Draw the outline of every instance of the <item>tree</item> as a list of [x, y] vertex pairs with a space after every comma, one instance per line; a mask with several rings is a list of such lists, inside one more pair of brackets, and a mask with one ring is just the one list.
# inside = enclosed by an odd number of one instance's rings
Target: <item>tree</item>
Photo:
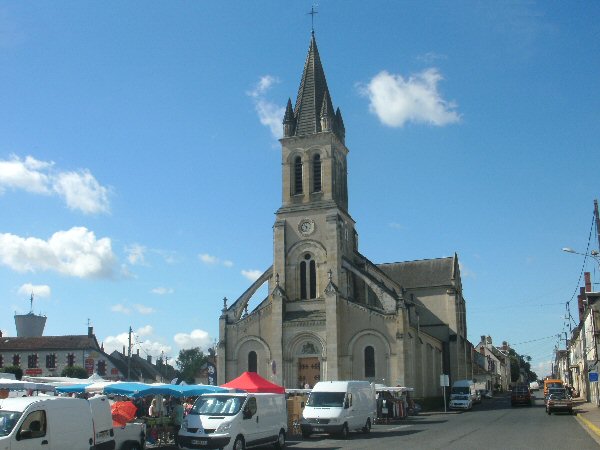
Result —
[[511, 382], [515, 382], [519, 380], [521, 373], [523, 374], [526, 382], [537, 381], [537, 374], [531, 370], [530, 360], [531, 362], [532, 358], [527, 355], [518, 355], [514, 349], [510, 349], [508, 353], [509, 353], [511, 372]]
[[195, 378], [201, 367], [201, 366], [207, 362], [207, 357], [198, 346], [194, 348], [185, 350], [180, 350], [176, 363], [179, 368], [181, 374], [181, 378], [187, 383], [191, 384], [195, 384]]
[[73, 366], [69, 367], [65, 367], [62, 371], [60, 376], [67, 377], [84, 379], [88, 379], [89, 375], [86, 369], [80, 366]]
[[21, 368], [17, 366], [10, 366], [0, 369], [0, 372], [5, 373], [11, 373], [15, 375], [15, 379], [20, 380], [21, 380], [22, 376], [23, 376], [23, 372]]

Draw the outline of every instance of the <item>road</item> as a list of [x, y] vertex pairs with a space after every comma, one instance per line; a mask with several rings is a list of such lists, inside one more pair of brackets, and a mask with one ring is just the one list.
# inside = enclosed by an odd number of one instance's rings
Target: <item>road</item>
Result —
[[536, 399], [532, 406], [510, 407], [510, 397], [502, 397], [484, 401], [469, 412], [459, 412], [427, 414], [409, 418], [396, 424], [374, 426], [370, 435], [352, 433], [350, 439], [345, 441], [325, 436], [315, 436], [305, 440], [298, 440], [291, 436], [288, 440], [288, 449], [351, 449], [362, 450], [368, 448], [393, 449], [397, 448], [416, 449], [453, 449], [460, 450], [475, 449], [479, 450], [508, 449], [599, 449], [598, 444], [590, 437], [573, 416], [562, 414], [555, 414], [548, 416], [545, 412], [541, 393], [537, 393], [540, 399]]
[[[303, 439], [297, 436], [288, 436], [287, 448], [295, 450], [306, 449], [322, 449], [329, 450], [346, 449], [350, 450], [379, 449], [414, 449], [475, 450], [536, 449], [544, 450], [559, 449], [598, 450], [600, 447], [581, 426], [574, 416], [566, 414], [555, 414], [548, 416], [545, 412], [542, 394], [538, 390], [537, 397], [532, 406], [511, 407], [509, 396], [485, 400], [468, 412], [426, 413], [387, 425], [374, 425], [370, 434], [351, 433], [349, 440], [341, 440], [323, 435], [312, 436], [308, 439]], [[161, 449], [176, 449], [176, 446], [166, 446]], [[273, 449], [271, 445], [263, 449]]]

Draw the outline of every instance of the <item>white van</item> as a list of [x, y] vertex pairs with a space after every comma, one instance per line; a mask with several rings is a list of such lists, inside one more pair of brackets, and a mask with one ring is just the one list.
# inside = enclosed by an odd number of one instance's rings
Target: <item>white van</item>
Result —
[[471, 380], [457, 380], [452, 384], [449, 408], [452, 409], [458, 409], [471, 410], [476, 399], [476, 391], [474, 382]]
[[376, 415], [376, 402], [375, 391], [368, 381], [323, 381], [315, 384], [308, 399], [302, 414], [301, 429], [303, 437], [308, 437], [313, 433], [337, 433], [343, 438], [347, 438], [350, 430], [358, 430], [368, 433]]
[[268, 444], [274, 444], [278, 448], [284, 448], [287, 429], [287, 408], [284, 394], [242, 393], [219, 393], [200, 395], [185, 418], [179, 432], [179, 440], [180, 448], [189, 449], [228, 449], [241, 450], [246, 448]]
[[142, 449], [145, 442], [145, 424], [129, 424], [124, 428], [113, 428], [110, 406], [106, 397], [102, 396], [87, 400], [83, 398], [41, 397], [27, 397], [9, 398], [0, 400], [0, 449], [5, 450], [85, 450]]

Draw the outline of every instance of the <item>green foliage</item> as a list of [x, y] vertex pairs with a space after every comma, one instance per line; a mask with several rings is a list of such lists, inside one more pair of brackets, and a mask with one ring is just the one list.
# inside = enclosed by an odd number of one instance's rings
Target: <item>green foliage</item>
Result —
[[85, 379], [86, 379], [90, 376], [89, 375], [86, 369], [80, 366], [74, 366], [70, 367], [67, 367], [62, 370], [61, 375], [61, 376], [66, 377]]
[[187, 383], [193, 384], [195, 382], [195, 378], [203, 364], [207, 362], [207, 356], [201, 351], [199, 347], [185, 350], [180, 350], [176, 363], [179, 368], [181, 374], [181, 378]]
[[536, 373], [531, 370], [530, 362], [532, 358], [530, 356], [517, 354], [514, 349], [510, 349], [509, 352], [511, 372], [511, 382], [515, 382], [519, 380], [521, 372], [522, 374], [523, 372], [525, 379], [524, 381], [529, 382], [536, 381], [538, 377]]
[[23, 375], [23, 371], [20, 367], [16, 366], [9, 366], [4, 368], [0, 369], [0, 372], [5, 373], [10, 373], [14, 374], [17, 380], [21, 380], [21, 379]]

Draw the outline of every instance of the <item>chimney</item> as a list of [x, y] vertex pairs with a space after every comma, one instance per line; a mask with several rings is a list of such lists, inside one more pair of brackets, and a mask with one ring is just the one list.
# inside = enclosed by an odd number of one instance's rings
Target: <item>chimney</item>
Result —
[[590, 272], [586, 272], [584, 273], [585, 285], [585, 292], [592, 292], [591, 283]]
[[151, 364], [152, 364], [152, 357], [151, 355], [147, 355], [147, 362]]
[[122, 354], [125, 355], [126, 354], [125, 351], [125, 345], [123, 345], [123, 349]]
[[578, 303], [579, 323], [583, 320], [585, 308], [584, 303], [585, 297], [586, 299], [585, 293], [585, 289], [584, 287], [580, 287], [580, 292], [578, 296], [577, 297]]
[[93, 327], [92, 326], [88, 326], [88, 337], [93, 337], [94, 335], [93, 331]]
[[139, 358], [139, 347], [136, 351], [136, 354]]

